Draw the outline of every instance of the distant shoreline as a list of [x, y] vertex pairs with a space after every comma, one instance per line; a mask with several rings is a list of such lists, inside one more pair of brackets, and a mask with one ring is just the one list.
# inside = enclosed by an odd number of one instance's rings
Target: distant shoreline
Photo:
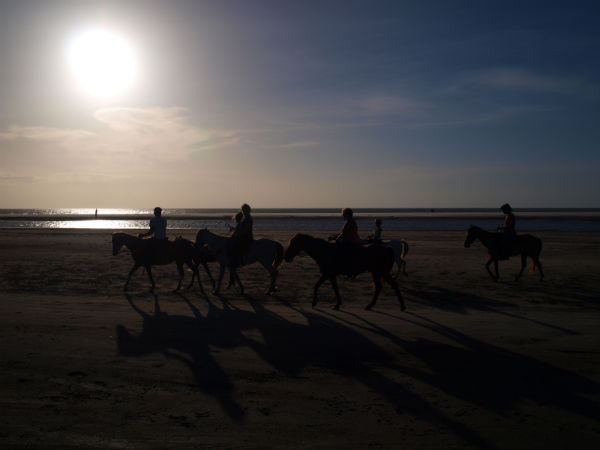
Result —
[[[437, 212], [368, 212], [355, 214], [355, 219], [373, 219], [377, 218], [393, 220], [402, 219], [429, 220], [485, 220], [497, 218], [501, 218], [502, 214], [498, 212]], [[0, 220], [15, 221], [73, 221], [96, 220], [148, 220], [153, 216], [149, 214], [91, 214], [4, 214], [0, 213]], [[549, 211], [516, 213], [519, 220], [579, 220], [600, 221], [600, 211]], [[288, 213], [266, 213], [258, 212], [253, 214], [255, 219], [292, 220], [302, 219], [307, 220], [329, 220], [340, 217], [339, 213], [334, 214], [329, 212], [319, 213], [310, 212]], [[164, 214], [169, 220], [231, 220], [231, 214], [216, 213], [212, 214]]]

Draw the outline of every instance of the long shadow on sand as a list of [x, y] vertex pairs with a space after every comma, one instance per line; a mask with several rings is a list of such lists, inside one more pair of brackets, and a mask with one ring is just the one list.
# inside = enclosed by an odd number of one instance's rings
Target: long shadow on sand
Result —
[[566, 334], [575, 335], [580, 333], [558, 325], [538, 320], [519, 314], [502, 309], [504, 308], [517, 307], [517, 304], [490, 299], [484, 297], [451, 290], [441, 287], [434, 287], [427, 291], [409, 290], [408, 291], [412, 298], [408, 301], [446, 311], [461, 314], [468, 314], [470, 310], [481, 312], [489, 312], [525, 321], [562, 332]]
[[[192, 315], [170, 315], [161, 311], [156, 297], [154, 313], [146, 313], [136, 306], [131, 297], [127, 296], [128, 303], [144, 319], [141, 332], [134, 334], [121, 325], [117, 326], [119, 353], [126, 356], [140, 356], [154, 352], [162, 352], [188, 365], [200, 389], [219, 400], [224, 410], [234, 420], [244, 420], [244, 412], [233, 396], [234, 381], [211, 355], [210, 347], [231, 348], [245, 346], [254, 350], [258, 356], [278, 371], [288, 376], [297, 376], [311, 366], [327, 370], [336, 375], [357, 381], [390, 401], [399, 413], [405, 412], [445, 427], [470, 444], [483, 448], [494, 448], [478, 432], [444, 414], [426, 399], [407, 389], [404, 385], [373, 368], [383, 368], [404, 377], [414, 378], [485, 409], [507, 412], [525, 398], [590, 417], [598, 417], [599, 406], [579, 395], [583, 393], [598, 392], [598, 385], [582, 377], [538, 361], [482, 342], [422, 317], [415, 315], [400, 319], [431, 330], [440, 340], [424, 339], [410, 340], [399, 337], [354, 313], [328, 313], [287, 306], [303, 316], [304, 323], [293, 322], [250, 299], [253, 310], [242, 310], [223, 300], [220, 308], [208, 300], [208, 310], [204, 315], [185, 296], [180, 297], [191, 309]], [[398, 345], [401, 353], [424, 361], [430, 370], [424, 371], [400, 364], [398, 359], [368, 338], [368, 333], [376, 333]], [[258, 329], [263, 338], [259, 341], [246, 337], [242, 331]], [[455, 345], [446, 344], [449, 338]]]

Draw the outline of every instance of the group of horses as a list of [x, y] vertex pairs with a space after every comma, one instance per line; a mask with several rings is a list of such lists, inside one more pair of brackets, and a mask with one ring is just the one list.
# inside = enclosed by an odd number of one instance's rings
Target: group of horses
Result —
[[[288, 248], [284, 249], [279, 242], [265, 238], [254, 240], [248, 252], [243, 255], [238, 265], [244, 266], [258, 262], [266, 269], [270, 276], [270, 283], [267, 294], [276, 292], [276, 279], [283, 260], [290, 262], [301, 252], [308, 254], [318, 265], [321, 275], [314, 287], [312, 306], [316, 306], [318, 289], [328, 279], [333, 287], [336, 299], [335, 309], [339, 308], [342, 303], [336, 276], [344, 275], [353, 278], [359, 274], [369, 272], [373, 280], [374, 294], [366, 309], [370, 309], [375, 305], [382, 288], [382, 281], [386, 282], [394, 289], [402, 310], [405, 310], [405, 304], [396, 279], [391, 274], [394, 263], [398, 266], [396, 278], [400, 272], [406, 274], [406, 263], [404, 259], [408, 250], [408, 244], [402, 240], [385, 241], [380, 244], [359, 245], [350, 243], [331, 243], [322, 239], [298, 233], [290, 240]], [[124, 289], [127, 290], [131, 277], [140, 266], [145, 268], [153, 290], [155, 286], [151, 266], [176, 263], [179, 275], [176, 291], [181, 288], [184, 276], [184, 264], [192, 270], [193, 276], [188, 288], [192, 287], [196, 278], [200, 291], [204, 293], [198, 269], [201, 263], [213, 285], [213, 293], [219, 294], [226, 268], [230, 271], [229, 286], [237, 284], [243, 296], [244, 289], [235, 266], [230, 263], [229, 238], [215, 234], [206, 229], [197, 232], [195, 243], [180, 236], [173, 241], [160, 241], [153, 239], [143, 239], [126, 233], [118, 232], [112, 234], [113, 256], [117, 255], [123, 245], [130, 250], [134, 264], [128, 275]], [[522, 275], [528, 257], [532, 259], [531, 273], [537, 266], [542, 280], [543, 272], [539, 257], [541, 250], [541, 240], [530, 235], [519, 235], [514, 238], [508, 253], [503, 247], [501, 234], [488, 232], [472, 225], [468, 230], [464, 246], [468, 248], [476, 238], [488, 249], [489, 259], [485, 267], [494, 281], [498, 280], [498, 261], [509, 256], [520, 255], [522, 264], [516, 280]], [[219, 275], [216, 283], [210, 272], [207, 262], [219, 262]], [[495, 267], [495, 274], [488, 268], [492, 262]]]

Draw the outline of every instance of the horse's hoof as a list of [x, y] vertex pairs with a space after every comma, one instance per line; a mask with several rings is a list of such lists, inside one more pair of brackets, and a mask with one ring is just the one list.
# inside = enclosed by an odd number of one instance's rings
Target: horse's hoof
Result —
[[363, 309], [367, 310], [371, 310], [372, 309], [372, 305], [368, 305]]
[[334, 310], [339, 310], [340, 306], [341, 305], [336, 305], [331, 308]]
[[405, 304], [401, 305], [401, 311], [405, 311], [406, 310], [406, 306], [404, 305]]

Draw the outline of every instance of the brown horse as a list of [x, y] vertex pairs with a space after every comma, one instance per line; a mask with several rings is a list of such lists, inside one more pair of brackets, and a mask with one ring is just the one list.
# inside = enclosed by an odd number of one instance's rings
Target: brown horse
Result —
[[[472, 225], [467, 231], [467, 235], [464, 244], [464, 248], [469, 248], [472, 243], [475, 239], [479, 239], [488, 250], [489, 258], [485, 266], [487, 271], [494, 281], [498, 281], [499, 276], [498, 267], [498, 260], [503, 259], [502, 237], [502, 233], [497, 233], [489, 232], [479, 227]], [[540, 239], [528, 234], [516, 235], [513, 239], [510, 248], [509, 256], [521, 255], [521, 268], [519, 272], [515, 277], [515, 281], [519, 280], [526, 265], [527, 257], [530, 257], [532, 261], [529, 272], [533, 273], [537, 265], [540, 275], [540, 280], [543, 280], [544, 275], [539, 258], [542, 247], [542, 243]], [[491, 272], [489, 267], [492, 262], [494, 263], [495, 275]]]
[[371, 273], [375, 290], [374, 296], [365, 309], [371, 309], [375, 304], [382, 288], [382, 279], [389, 283], [396, 292], [402, 310], [405, 310], [405, 304], [397, 283], [390, 274], [394, 261], [394, 253], [391, 248], [375, 245], [362, 246], [357, 244], [347, 243], [329, 243], [324, 240], [301, 234], [297, 234], [291, 239], [284, 256], [286, 261], [291, 261], [299, 252], [304, 251], [316, 261], [322, 275], [315, 285], [312, 306], [316, 305], [318, 288], [325, 281], [330, 279], [336, 298], [337, 302], [333, 309], [339, 309], [341, 302], [336, 276], [341, 275], [355, 276], [360, 273], [367, 272]]
[[196, 251], [193, 242], [182, 238], [178, 238], [174, 241], [149, 239], [142, 239], [126, 233], [118, 232], [112, 234], [113, 256], [116, 256], [121, 247], [125, 246], [129, 249], [134, 260], [134, 266], [130, 271], [123, 290], [127, 290], [128, 284], [134, 272], [141, 266], [145, 267], [151, 283], [151, 289], [153, 292], [155, 285], [151, 271], [151, 266], [156, 265], [164, 265], [175, 262], [179, 273], [179, 282], [175, 290], [176, 291], [180, 289], [184, 276], [183, 264], [185, 263], [193, 271], [194, 276], [198, 277], [198, 285], [204, 294], [203, 288], [201, 284], [197, 267], [194, 263], [194, 258]]

